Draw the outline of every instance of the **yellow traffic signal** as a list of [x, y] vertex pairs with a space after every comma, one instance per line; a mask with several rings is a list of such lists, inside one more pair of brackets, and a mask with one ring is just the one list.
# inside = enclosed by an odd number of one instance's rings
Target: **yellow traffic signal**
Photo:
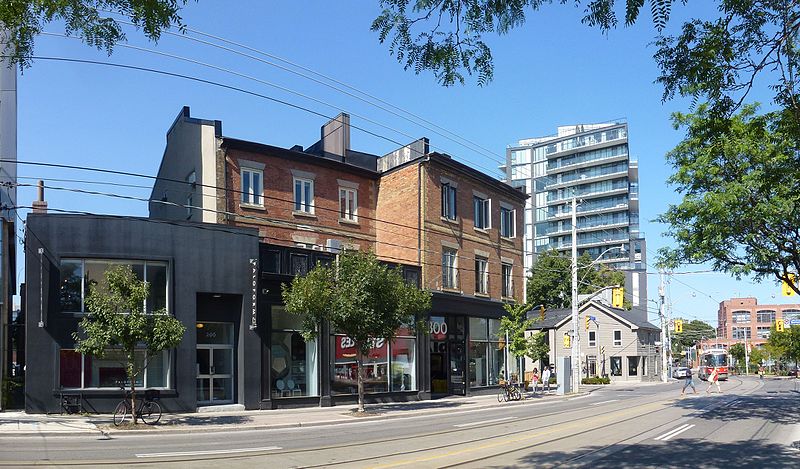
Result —
[[782, 292], [783, 296], [794, 296], [796, 293], [790, 284], [796, 284], [796, 278], [795, 274], [789, 273], [788, 278], [789, 282], [785, 281], [782, 284]]
[[676, 319], [674, 322], [675, 328], [675, 332], [678, 333], [682, 333], [683, 331], [683, 321], [680, 319]]
[[779, 332], [784, 332], [784, 323], [782, 319], [778, 319], [776, 322], [776, 331]]
[[616, 287], [612, 289], [612, 306], [615, 308], [622, 308], [623, 304], [624, 294], [624, 287]]
[[565, 348], [571, 348], [571, 336], [567, 333], [565, 333], [563, 339]]
[[587, 331], [590, 327], [590, 317], [588, 314], [585, 318], [585, 327]]

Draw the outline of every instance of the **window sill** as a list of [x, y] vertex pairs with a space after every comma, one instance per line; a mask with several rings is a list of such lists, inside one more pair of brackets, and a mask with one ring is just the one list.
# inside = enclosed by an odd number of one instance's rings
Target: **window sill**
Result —
[[316, 219], [318, 217], [313, 213], [306, 212], [300, 211], [292, 211], [292, 215], [296, 217], [300, 217], [312, 219]]
[[456, 288], [452, 288], [442, 287], [441, 286], [440, 291], [447, 293], [462, 294], [464, 293], [460, 290]]
[[352, 220], [341, 218], [339, 218], [339, 223], [342, 224], [357, 226], [360, 226], [360, 223], [356, 220]]
[[253, 204], [240, 202], [239, 206], [242, 208], [254, 210], [262, 210], [265, 208], [264, 205], [257, 204]]
[[475, 231], [484, 235], [489, 235], [489, 229], [491, 228], [482, 228], [474, 227], [474, 231]]
[[440, 218], [443, 222], [454, 225], [459, 226], [459, 223], [457, 219], [452, 219], [442, 216]]
[[501, 301], [510, 302], [516, 302], [516, 299], [512, 296], [501, 296]]
[[510, 243], [514, 243], [516, 239], [516, 237], [505, 237], [501, 236], [501, 240]]
[[474, 295], [475, 297], [489, 299], [491, 295], [484, 293], [475, 292]]

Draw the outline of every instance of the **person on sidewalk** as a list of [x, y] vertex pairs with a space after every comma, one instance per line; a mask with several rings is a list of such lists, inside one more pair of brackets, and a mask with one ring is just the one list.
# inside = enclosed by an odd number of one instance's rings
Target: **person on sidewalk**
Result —
[[758, 367], [759, 377], [762, 382], [764, 378], [764, 373], [765, 371], [763, 365], [762, 365]]
[[685, 376], [685, 382], [681, 392], [681, 397], [683, 397], [687, 388], [688, 388], [690, 385], [693, 390], [694, 394], [698, 394], [695, 386], [693, 382], [692, 370], [689, 367]]
[[542, 376], [542, 393], [543, 393], [550, 390], [550, 381], [551, 371], [549, 366], [545, 366], [543, 369]]
[[538, 386], [539, 374], [538, 368], [535, 367], [533, 370], [532, 375], [531, 381], [533, 389], [533, 395], [535, 395], [537, 391]]
[[718, 393], [721, 393], [721, 390], [718, 378], [719, 378], [719, 374], [717, 369], [718, 368], [714, 367], [708, 377], [709, 384], [706, 393], [709, 393], [712, 386], [716, 384], [718, 391]]

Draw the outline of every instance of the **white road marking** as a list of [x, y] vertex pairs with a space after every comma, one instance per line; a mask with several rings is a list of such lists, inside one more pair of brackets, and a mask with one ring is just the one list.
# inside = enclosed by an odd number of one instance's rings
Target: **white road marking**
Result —
[[590, 404], [590, 405], [595, 406], [595, 405], [599, 405], [607, 403], [619, 401], [619, 399], [613, 399], [611, 400], [603, 401]]
[[690, 424], [685, 424], [681, 426], [674, 429], [655, 438], [653, 439], [658, 440], [660, 440], [668, 438], [674, 433], [678, 432], [690, 426], [688, 425]]
[[279, 450], [283, 448], [275, 446], [269, 446], [271, 447], [251, 448], [221, 449], [217, 450], [194, 451], [157, 453], [134, 454], [138, 458], [176, 457], [179, 456], [196, 456], [220, 454], [230, 454]]
[[460, 427], [458, 428], [464, 427], [475, 426], [490, 423], [513, 419], [516, 417], [510, 416], [508, 417], [499, 418], [481, 421], [462, 424], [452, 425], [455, 427]]
[[696, 425], [690, 425], [677, 432], [672, 433], [672, 434], [662, 439], [662, 441], [667, 441], [676, 436], [684, 432], [689, 430], [695, 426]]

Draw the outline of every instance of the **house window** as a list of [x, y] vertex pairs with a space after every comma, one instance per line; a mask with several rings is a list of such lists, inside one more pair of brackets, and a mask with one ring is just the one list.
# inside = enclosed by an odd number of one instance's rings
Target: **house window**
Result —
[[627, 356], [628, 364], [628, 376], [638, 376], [638, 369], [639, 365], [640, 357], [636, 356]]
[[[622, 376], [622, 357], [616, 356], [612, 356], [614, 357], [610, 357], [611, 376]], [[614, 331], [617, 332], [619, 331]]]
[[294, 178], [294, 210], [297, 212], [302, 212], [312, 214], [314, 213], [314, 184], [313, 180], [308, 179]]
[[290, 253], [290, 274], [297, 276], [303, 276], [307, 274], [309, 270], [308, 264], [309, 260], [308, 256], [304, 254], [300, 254]]
[[473, 198], [474, 204], [474, 227], [480, 229], [489, 229], [491, 224], [490, 219], [490, 200], [476, 196]]
[[501, 221], [500, 232], [501, 236], [507, 238], [511, 238], [515, 237], [515, 216], [514, 218], [515, 210], [504, 207], [501, 207], [501, 216], [500, 223]]
[[442, 287], [448, 289], [457, 289], [457, 251], [452, 249], [443, 248], [442, 257]]
[[340, 219], [354, 222], [357, 221], [357, 192], [355, 189], [341, 188], [339, 190], [340, 212]]
[[616, 330], [614, 331], [613, 332], [613, 346], [621, 346], [622, 344], [622, 331], [620, 330]]
[[475, 262], [475, 294], [488, 294], [488, 260], [484, 258], [476, 257]]
[[512, 268], [512, 264], [503, 263], [501, 267], [502, 285], [502, 296], [508, 298], [513, 297]]
[[254, 205], [263, 205], [263, 199], [262, 195], [263, 191], [263, 171], [247, 168], [241, 168], [241, 201], [243, 204]]
[[588, 334], [588, 346], [591, 347], [596, 347], [597, 343], [596, 342], [596, 331], [589, 331]]
[[457, 213], [456, 208], [456, 188], [449, 183], [442, 183], [442, 192], [441, 196], [442, 200], [442, 217], [452, 220], [456, 220]]

